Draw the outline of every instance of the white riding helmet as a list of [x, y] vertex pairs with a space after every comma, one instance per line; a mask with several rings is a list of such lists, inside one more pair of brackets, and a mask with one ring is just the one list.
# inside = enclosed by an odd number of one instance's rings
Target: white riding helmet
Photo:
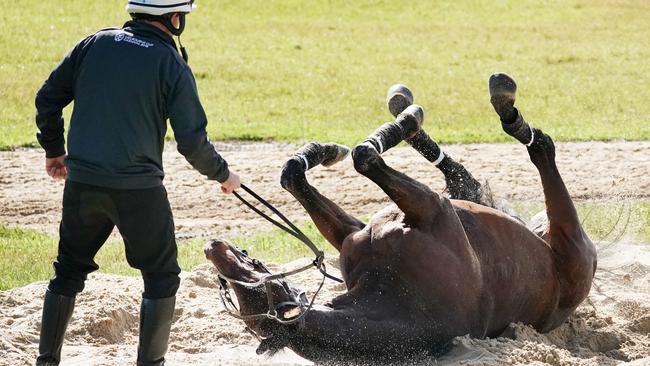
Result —
[[190, 13], [196, 8], [196, 4], [194, 4], [194, 0], [129, 0], [125, 10], [131, 14], [137, 13], [158, 16], [170, 13]]

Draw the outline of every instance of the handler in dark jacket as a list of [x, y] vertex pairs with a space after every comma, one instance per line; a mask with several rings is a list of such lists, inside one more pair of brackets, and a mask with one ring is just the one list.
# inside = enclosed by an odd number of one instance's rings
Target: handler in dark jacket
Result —
[[[240, 186], [238, 175], [228, 170], [228, 165], [206, 138], [207, 119], [198, 97], [196, 84], [183, 49], [180, 55], [172, 36], [180, 36], [185, 26], [185, 15], [194, 9], [193, 1], [171, 0], [134, 0], [128, 2], [127, 10], [133, 18], [120, 29], [105, 29], [88, 37], [75, 46], [51, 74], [36, 96], [38, 140], [46, 152], [46, 171], [53, 178], [66, 179], [58, 254], [54, 265], [55, 273], [45, 294], [37, 365], [58, 365], [65, 331], [73, 310], [76, 294], [83, 290], [87, 274], [98, 269], [94, 257], [116, 225], [123, 237], [128, 263], [141, 271], [144, 283], [140, 320], [140, 337], [137, 360], [138, 365], [163, 365], [170, 331], [180, 273], [172, 214], [163, 183], [162, 155], [168, 119], [174, 132], [179, 152], [202, 174], [221, 183], [221, 190], [228, 194]], [[62, 109], [74, 100], [74, 107], [69, 129], [66, 155]]]

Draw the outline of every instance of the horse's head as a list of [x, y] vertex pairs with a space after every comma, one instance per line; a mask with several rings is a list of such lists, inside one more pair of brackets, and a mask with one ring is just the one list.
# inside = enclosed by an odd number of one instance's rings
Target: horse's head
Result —
[[[204, 250], [206, 256], [214, 265], [220, 274], [230, 279], [247, 283], [255, 283], [270, 275], [270, 271], [258, 260], [250, 258], [245, 250], [237, 247], [225, 240], [219, 239], [214, 239], [209, 241]], [[234, 291], [239, 305], [240, 314], [244, 316], [258, 314], [266, 314], [269, 310], [267, 287], [263, 284], [256, 287], [251, 287], [233, 282], [229, 284]], [[301, 291], [293, 286], [284, 279], [269, 281], [272, 295], [273, 306], [279, 318], [285, 320], [291, 319], [300, 313], [300, 306], [293, 305], [300, 297]], [[245, 320], [246, 325], [260, 336], [267, 338], [276, 326], [276, 322], [268, 319], [259, 319], [255, 320]]]

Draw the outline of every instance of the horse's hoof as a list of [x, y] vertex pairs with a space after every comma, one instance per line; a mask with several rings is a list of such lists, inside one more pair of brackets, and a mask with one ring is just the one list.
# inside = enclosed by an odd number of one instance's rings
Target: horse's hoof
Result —
[[350, 150], [348, 147], [335, 143], [326, 143], [322, 144], [325, 153], [325, 157], [320, 165], [327, 167], [334, 165], [334, 164], [343, 160], [349, 154]]
[[511, 77], [504, 73], [494, 73], [489, 79], [489, 86], [490, 100], [496, 112], [500, 117], [502, 121], [508, 121], [514, 118], [514, 109], [515, 97], [517, 86], [515, 82]]
[[402, 130], [404, 140], [405, 139], [409, 139], [416, 135], [421, 129], [424, 119], [424, 112], [421, 106], [413, 104], [409, 106], [402, 112], [398, 116], [395, 123], [399, 125]]
[[290, 192], [295, 191], [297, 188], [298, 181], [300, 176], [304, 174], [305, 168], [300, 158], [294, 156], [286, 162], [281, 169], [281, 173], [280, 184], [282, 188]]
[[414, 98], [412, 92], [405, 85], [401, 84], [395, 84], [388, 89], [387, 96], [387, 105], [390, 112], [395, 118], [401, 113], [409, 106], [414, 103]]
[[366, 173], [370, 170], [372, 166], [376, 165], [380, 158], [380, 155], [376, 148], [372, 144], [368, 142], [363, 143], [358, 145], [352, 150], [352, 157], [354, 165], [356, 171], [362, 174]]

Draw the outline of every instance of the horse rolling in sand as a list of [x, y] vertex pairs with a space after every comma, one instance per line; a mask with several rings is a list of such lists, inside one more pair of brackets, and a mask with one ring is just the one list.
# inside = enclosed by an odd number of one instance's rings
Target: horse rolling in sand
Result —
[[[596, 250], [580, 224], [575, 208], [556, 166], [553, 140], [539, 129], [529, 127], [514, 105], [517, 84], [506, 74], [493, 74], [488, 82], [492, 105], [501, 119], [503, 130], [526, 146], [531, 160], [539, 171], [546, 203], [547, 225], [534, 232], [516, 219], [484, 204], [480, 185], [463, 166], [447, 156], [421, 128], [424, 113], [419, 106], [412, 105], [413, 97], [406, 87], [398, 85], [389, 90], [388, 106], [396, 121], [383, 125], [351, 152], [355, 169], [380, 187], [394, 203], [378, 212], [366, 224], [351, 216], [309, 184], [305, 172], [318, 164], [330, 165], [344, 158], [349, 149], [336, 144], [308, 143], [283, 166], [281, 183], [303, 206], [321, 233], [340, 252], [340, 267], [348, 291], [322, 306], [314, 306], [295, 324], [287, 325], [268, 319], [246, 321], [246, 325], [261, 338], [259, 352], [276, 351], [286, 346], [305, 358], [319, 362], [348, 362], [353, 359], [398, 360], [418, 355], [443, 353], [454, 337], [468, 334], [477, 338], [499, 336], [513, 321], [529, 324], [541, 332], [548, 332], [563, 323], [588, 294], [596, 267]], [[404, 140], [443, 172], [451, 199], [446, 198], [406, 175], [386, 165], [380, 154]], [[204, 252], [222, 275], [245, 282], [255, 282], [270, 274], [266, 267], [224, 240], [212, 240]], [[268, 311], [268, 302], [265, 287], [251, 288], [232, 284], [242, 314], [258, 314]], [[296, 316], [295, 297], [300, 291], [282, 279], [271, 282], [273, 303], [289, 302], [276, 310], [287, 319]]]

